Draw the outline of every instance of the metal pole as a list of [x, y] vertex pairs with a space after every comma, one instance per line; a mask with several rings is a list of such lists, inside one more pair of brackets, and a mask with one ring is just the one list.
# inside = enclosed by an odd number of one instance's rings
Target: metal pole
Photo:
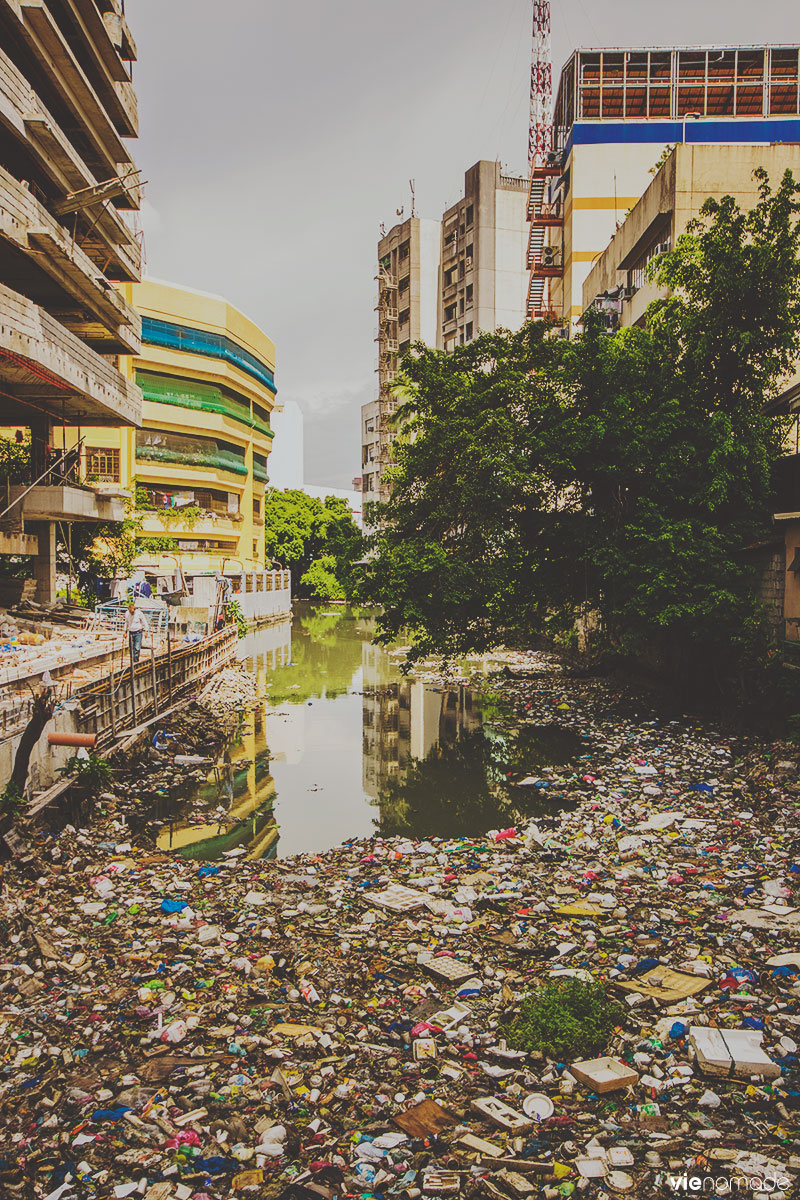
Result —
[[169, 624], [167, 626], [167, 655], [168, 677], [168, 688], [169, 706], [172, 707], [173, 701], [173, 688], [172, 665], [172, 661], [171, 640]]
[[153, 693], [153, 712], [154, 716], [158, 716], [159, 712], [158, 699], [157, 681], [155, 660], [154, 647], [151, 642], [151, 674]]
[[133, 637], [129, 634], [130, 671], [132, 717], [133, 727], [137, 725], [136, 699], [135, 694], [134, 660], [133, 659]]

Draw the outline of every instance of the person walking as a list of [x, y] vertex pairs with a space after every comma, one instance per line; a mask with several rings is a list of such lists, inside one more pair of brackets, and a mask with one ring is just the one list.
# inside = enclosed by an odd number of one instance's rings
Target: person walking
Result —
[[128, 606], [125, 624], [125, 633], [129, 640], [131, 659], [133, 663], [139, 662], [144, 632], [149, 632], [149, 624], [146, 614], [132, 602]]

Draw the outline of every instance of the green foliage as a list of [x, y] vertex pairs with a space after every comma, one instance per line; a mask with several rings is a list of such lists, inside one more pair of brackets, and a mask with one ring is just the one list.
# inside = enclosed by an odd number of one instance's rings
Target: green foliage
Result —
[[336, 558], [331, 554], [326, 554], [315, 560], [301, 578], [300, 585], [311, 597], [325, 600], [344, 599], [345, 595], [344, 588], [335, 575], [337, 564]]
[[603, 984], [597, 982], [587, 983], [573, 977], [546, 985], [523, 999], [519, 1012], [508, 1022], [503, 1031], [510, 1045], [518, 1049], [540, 1052], [549, 1058], [559, 1061], [594, 1057], [604, 1049], [614, 1028], [623, 1021], [625, 1013], [621, 1005], [608, 997]]
[[228, 622], [236, 625], [239, 638], [245, 637], [248, 631], [248, 625], [239, 603], [234, 597], [227, 601], [226, 607]]
[[19, 788], [15, 782], [11, 779], [0, 794], [0, 815], [9, 815], [14, 816], [20, 811], [24, 804], [24, 798]]
[[264, 502], [266, 557], [291, 570], [297, 595], [301, 597], [343, 598], [353, 593], [355, 566], [363, 552], [363, 537], [355, 523], [346, 500], [330, 496], [323, 501], [296, 490], [267, 489]]
[[653, 267], [653, 277], [670, 295], [650, 307], [646, 324], [609, 335], [591, 315], [573, 343], [553, 338], [541, 322], [513, 334], [484, 335], [449, 355], [417, 345], [404, 357], [391, 499], [382, 509], [360, 595], [382, 606], [381, 637], [386, 642], [408, 633], [414, 656], [438, 653], [453, 656], [540, 633], [573, 642], [578, 621], [590, 619], [596, 647], [658, 661], [685, 682], [745, 693], [745, 673], [761, 671], [767, 646], [746, 548], [769, 538], [773, 476], [784, 432], [780, 421], [765, 414], [800, 352], [800, 189], [789, 172], [773, 193], [763, 172], [757, 172], [760, 200], [751, 212], [741, 212], [733, 198], [706, 202], [701, 217]]
[[157, 518], [165, 529], [172, 529], [180, 525], [191, 531], [199, 520], [204, 516], [204, 510], [194, 504], [180, 507], [166, 507], [153, 510]]
[[13, 438], [0, 437], [0, 481], [15, 484], [30, 482], [31, 446], [29, 431], [25, 431], [21, 442]]
[[112, 780], [113, 774], [111, 766], [107, 760], [91, 751], [86, 759], [76, 755], [71, 757], [60, 770], [63, 776], [76, 776], [76, 783], [87, 791], [92, 792], [98, 792], [108, 788]]

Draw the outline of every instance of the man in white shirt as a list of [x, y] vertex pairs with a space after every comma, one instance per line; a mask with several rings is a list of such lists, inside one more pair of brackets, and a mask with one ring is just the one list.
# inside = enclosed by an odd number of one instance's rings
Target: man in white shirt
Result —
[[149, 623], [144, 610], [137, 608], [132, 601], [128, 606], [125, 624], [125, 633], [129, 640], [130, 650], [132, 662], [135, 663], [139, 660], [144, 632], [149, 632]]

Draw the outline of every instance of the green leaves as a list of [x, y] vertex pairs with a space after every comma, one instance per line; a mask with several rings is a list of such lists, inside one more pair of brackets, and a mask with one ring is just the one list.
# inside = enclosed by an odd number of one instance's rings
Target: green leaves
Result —
[[581, 1057], [592, 1057], [605, 1047], [615, 1026], [624, 1020], [624, 1011], [619, 1003], [608, 998], [601, 983], [588, 983], [572, 978], [545, 986], [523, 999], [519, 1012], [503, 1029], [511, 1047], [542, 1053], [552, 1060], [565, 1061]]
[[644, 325], [609, 336], [589, 314], [580, 337], [569, 344], [552, 337], [542, 324], [481, 337], [448, 355], [417, 345], [404, 357], [391, 499], [382, 509], [362, 594], [383, 606], [382, 637], [411, 636], [413, 656], [435, 652], [454, 655], [557, 629], [566, 637], [587, 617], [606, 648], [672, 665], [679, 659], [698, 681], [730, 679], [764, 653], [752, 574], [742, 550], [770, 536], [772, 478], [784, 435], [780, 421], [765, 414], [765, 405], [776, 398], [800, 349], [800, 189], [788, 172], [773, 193], [763, 172], [758, 172], [759, 202], [747, 213], [730, 197], [706, 202], [700, 217], [652, 267], [652, 278], [668, 295], [651, 306]]
[[297, 490], [267, 489], [264, 502], [266, 558], [280, 563], [292, 571], [297, 594], [327, 599], [344, 598], [353, 592], [355, 565], [363, 553], [363, 536], [353, 520], [351, 511], [345, 500], [330, 495], [323, 501]]

